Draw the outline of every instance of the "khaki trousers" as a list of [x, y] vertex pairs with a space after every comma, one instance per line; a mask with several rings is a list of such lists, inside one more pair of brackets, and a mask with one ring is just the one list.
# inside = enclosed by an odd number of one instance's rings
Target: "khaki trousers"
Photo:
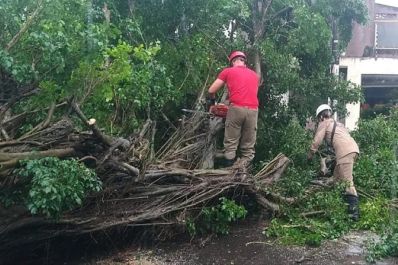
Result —
[[250, 161], [254, 158], [255, 150], [254, 148], [256, 140], [257, 124], [258, 114], [258, 110], [251, 109], [244, 107], [230, 106], [227, 114], [225, 126], [224, 143], [224, 154], [226, 159], [235, 159], [238, 146], [241, 153], [242, 159]]
[[335, 168], [333, 173], [335, 181], [343, 181], [348, 183], [348, 186], [346, 190], [346, 193], [354, 195], [357, 195], [353, 180], [353, 166], [356, 159], [358, 155], [357, 153], [351, 153], [347, 155], [338, 160]]

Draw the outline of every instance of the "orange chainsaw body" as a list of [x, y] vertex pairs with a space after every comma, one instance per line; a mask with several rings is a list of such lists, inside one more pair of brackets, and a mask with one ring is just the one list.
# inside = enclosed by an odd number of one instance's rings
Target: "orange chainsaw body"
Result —
[[227, 105], [220, 103], [221, 104], [217, 104], [210, 107], [209, 112], [214, 115], [218, 117], [226, 118], [228, 110], [228, 105]]

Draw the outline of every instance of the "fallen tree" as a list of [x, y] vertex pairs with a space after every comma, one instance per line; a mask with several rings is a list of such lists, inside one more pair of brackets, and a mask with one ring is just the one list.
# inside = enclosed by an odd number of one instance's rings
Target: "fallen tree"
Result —
[[[9, 208], [0, 207], [0, 251], [4, 253], [30, 245], [37, 246], [57, 237], [84, 235], [116, 228], [149, 225], [153, 226], [166, 224], [179, 226], [183, 225], [187, 216], [194, 210], [209, 204], [216, 198], [223, 196], [238, 198], [244, 195], [256, 201], [260, 206], [275, 212], [280, 211], [277, 202], [273, 202], [273, 197], [264, 191], [263, 187], [271, 184], [280, 179], [289, 162], [288, 158], [282, 155], [278, 156], [255, 175], [251, 175], [244, 166], [237, 163], [233, 168], [214, 170], [215, 136], [222, 127], [223, 123], [221, 118], [209, 118], [202, 114], [195, 114], [190, 117], [185, 117], [175, 132], [156, 154], [151, 153], [151, 140], [155, 131], [154, 122], [148, 119], [140, 131], [128, 139], [111, 137], [101, 132], [94, 119], [87, 119], [75, 102], [71, 101], [68, 105], [84, 124], [89, 131], [78, 131], [70, 118], [66, 116], [55, 122], [44, 122], [45, 126], [39, 126], [19, 139], [10, 139], [0, 142], [1, 189], [11, 188], [20, 181], [14, 170], [20, 161], [26, 159], [36, 159], [47, 156], [66, 157], [76, 157], [95, 169], [103, 184], [103, 191], [89, 196], [81, 207], [65, 213], [57, 220], [30, 214], [22, 205], [16, 205]], [[10, 117], [4, 124], [10, 119], [16, 121], [15, 117]]]

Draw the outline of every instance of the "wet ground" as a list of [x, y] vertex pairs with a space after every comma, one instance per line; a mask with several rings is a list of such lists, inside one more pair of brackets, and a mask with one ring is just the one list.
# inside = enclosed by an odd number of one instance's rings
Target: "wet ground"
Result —
[[[362, 231], [353, 232], [338, 240], [324, 242], [321, 246], [316, 248], [296, 246], [284, 246], [272, 241], [266, 240], [262, 234], [263, 229], [267, 223], [263, 221], [251, 221], [235, 226], [227, 236], [211, 237], [198, 239], [194, 241], [161, 243], [149, 248], [142, 248], [132, 247], [114, 252], [108, 256], [87, 260], [85, 259], [73, 264], [86, 265], [96, 264], [101, 265], [113, 264], [118, 265], [124, 264], [137, 265], [215, 265], [221, 264], [238, 265], [284, 265], [293, 264], [316, 265], [338, 265], [367, 264], [365, 260], [365, 249], [366, 241], [376, 236], [368, 232]], [[389, 258], [375, 263], [379, 265], [398, 265], [398, 258]]]

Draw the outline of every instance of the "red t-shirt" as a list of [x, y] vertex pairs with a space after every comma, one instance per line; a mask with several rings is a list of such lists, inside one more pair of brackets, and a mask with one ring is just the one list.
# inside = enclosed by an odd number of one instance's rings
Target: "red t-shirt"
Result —
[[229, 99], [231, 104], [237, 106], [246, 107], [254, 109], [258, 109], [258, 99], [257, 97], [259, 80], [257, 75], [254, 71], [244, 66], [227, 67], [218, 75], [218, 79], [222, 80], [227, 84], [229, 93]]

